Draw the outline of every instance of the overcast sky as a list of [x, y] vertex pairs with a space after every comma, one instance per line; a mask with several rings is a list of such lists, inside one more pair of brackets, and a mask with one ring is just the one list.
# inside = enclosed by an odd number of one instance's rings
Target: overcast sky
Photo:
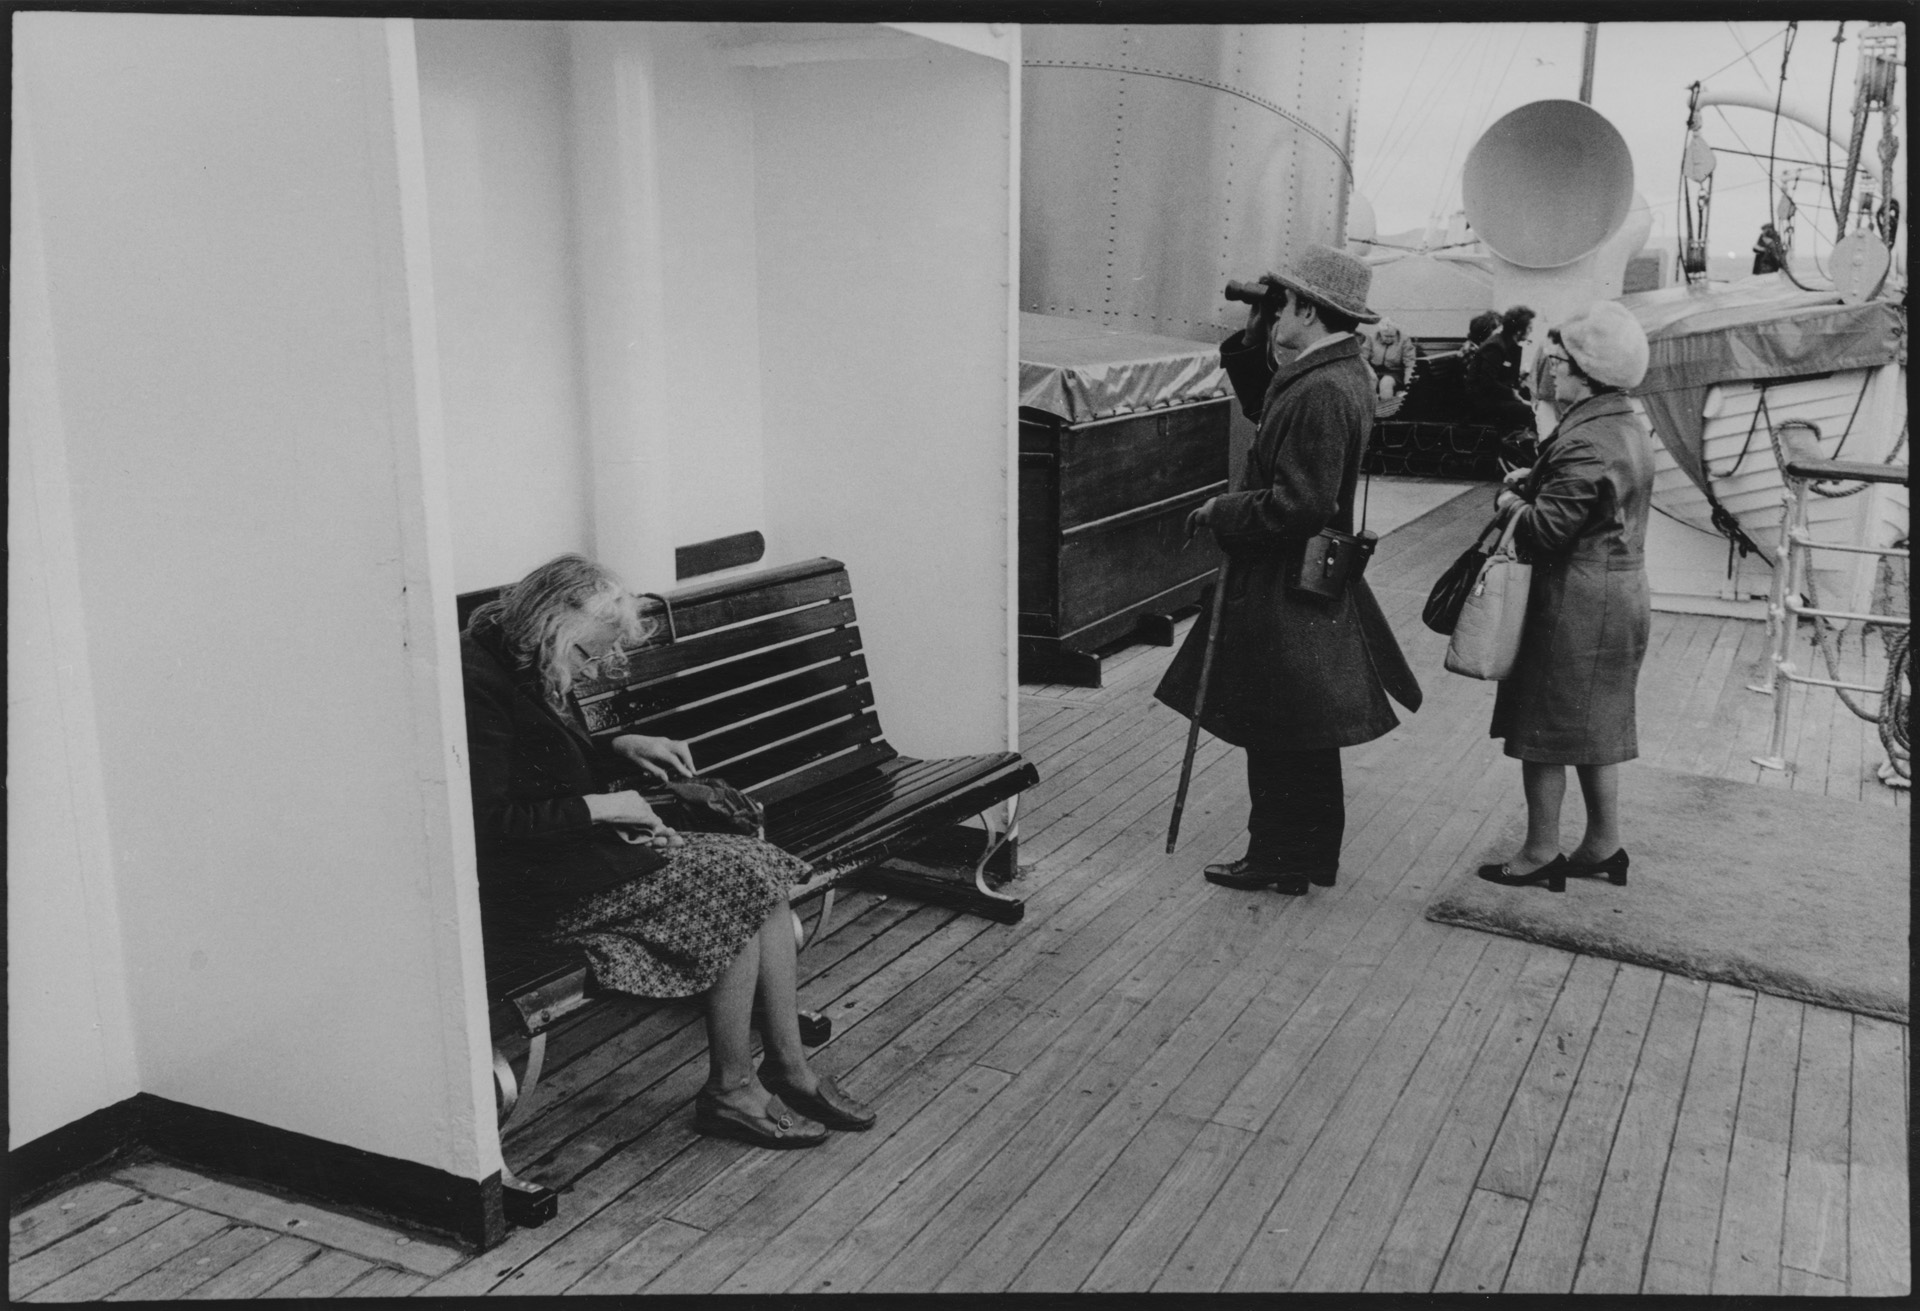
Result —
[[[1422, 227], [1436, 213], [1442, 222], [1460, 206], [1460, 171], [1468, 151], [1483, 129], [1511, 109], [1537, 99], [1579, 97], [1584, 31], [1581, 23], [1532, 24], [1368, 24], [1353, 151], [1357, 190], [1372, 203], [1381, 235]], [[1599, 27], [1592, 104], [1622, 132], [1636, 164], [1636, 184], [1655, 214], [1651, 243], [1671, 247], [1675, 239], [1679, 159], [1685, 142], [1689, 83], [1700, 80], [1707, 89], [1773, 94], [1779, 80], [1786, 22], [1770, 20], [1739, 22], [1603, 23]], [[1747, 254], [1769, 210], [1766, 161], [1728, 153], [1739, 148], [1766, 155], [1773, 116], [1751, 109], [1705, 110], [1702, 133], [1718, 153], [1710, 231], [1714, 255]], [[1794, 36], [1786, 79], [1786, 99], [1824, 116], [1838, 22], [1801, 22]], [[1845, 23], [1833, 101], [1835, 130], [1844, 142], [1851, 122], [1859, 22]], [[1823, 256], [1834, 231], [1826, 202], [1815, 213], [1812, 179], [1800, 186], [1797, 250], [1804, 252], [1809, 222], [1824, 234], [1817, 249]], [[1783, 120], [1775, 148], [1781, 158], [1821, 159], [1820, 134]], [[1878, 115], [1871, 123], [1866, 153], [1877, 174]], [[1903, 121], [1896, 175], [1904, 175], [1906, 161]], [[1798, 165], [1776, 164], [1777, 178]]]

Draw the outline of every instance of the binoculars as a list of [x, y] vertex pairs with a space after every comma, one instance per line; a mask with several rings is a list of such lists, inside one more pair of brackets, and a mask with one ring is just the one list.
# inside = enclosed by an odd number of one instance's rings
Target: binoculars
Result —
[[1228, 281], [1224, 293], [1226, 300], [1249, 304], [1276, 307], [1285, 296], [1285, 288], [1264, 278], [1253, 282]]

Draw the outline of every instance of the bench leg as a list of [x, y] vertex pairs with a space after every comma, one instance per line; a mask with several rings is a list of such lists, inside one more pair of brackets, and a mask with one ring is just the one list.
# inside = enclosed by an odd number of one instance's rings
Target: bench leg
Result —
[[803, 931], [797, 911], [795, 915], [797, 948], [802, 949], [825, 934], [830, 924], [836, 890], [835, 886], [829, 885], [822, 894], [821, 907], [817, 915], [811, 932]]
[[497, 1044], [493, 1049], [493, 1066], [497, 1092], [499, 1096], [498, 1125], [503, 1130], [511, 1122], [519, 1106], [532, 1092], [537, 1084], [543, 1066], [547, 1034], [542, 1032], [531, 1037], [523, 1076], [517, 1081], [510, 1062]]
[[986, 849], [974, 865], [973, 876], [976, 891], [979, 896], [991, 902], [1005, 903], [1010, 907], [1022, 907], [1021, 899], [997, 891], [989, 887], [985, 878], [985, 870], [992, 858], [1007, 841], [1017, 835], [1017, 810], [1021, 796], [1017, 794], [1007, 801], [1007, 819], [1003, 824], [995, 810], [982, 813], [981, 818], [987, 829]]

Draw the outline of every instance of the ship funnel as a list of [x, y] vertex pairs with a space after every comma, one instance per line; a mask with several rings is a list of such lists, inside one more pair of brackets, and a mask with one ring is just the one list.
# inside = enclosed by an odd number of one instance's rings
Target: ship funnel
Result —
[[1463, 202], [1472, 231], [1493, 255], [1494, 309], [1522, 302], [1535, 308], [1543, 327], [1552, 327], [1592, 300], [1619, 297], [1627, 261], [1642, 248], [1651, 227], [1651, 212], [1634, 188], [1634, 167], [1624, 138], [1604, 116], [1578, 100], [1541, 100], [1514, 109], [1491, 125], [1469, 151], [1462, 177]]

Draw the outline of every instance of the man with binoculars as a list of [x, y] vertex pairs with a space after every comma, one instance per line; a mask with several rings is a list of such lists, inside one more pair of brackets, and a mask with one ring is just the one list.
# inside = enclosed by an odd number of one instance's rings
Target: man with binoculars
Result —
[[1365, 306], [1372, 272], [1360, 259], [1324, 246], [1308, 246], [1295, 261], [1251, 286], [1230, 283], [1228, 297], [1250, 302], [1247, 326], [1221, 344], [1221, 361], [1257, 434], [1233, 489], [1196, 509], [1188, 527], [1212, 530], [1226, 557], [1214, 594], [1156, 690], [1155, 697], [1246, 753], [1251, 806], [1247, 854], [1228, 864], [1206, 866], [1207, 881], [1241, 890], [1268, 887], [1290, 896], [1335, 883], [1345, 820], [1339, 748], [1377, 739], [1399, 723], [1387, 696], [1416, 711], [1422, 693], [1360, 571], [1372, 546], [1371, 535], [1354, 536], [1354, 499], [1374, 414], [1375, 380], [1355, 328], [1380, 318]]

